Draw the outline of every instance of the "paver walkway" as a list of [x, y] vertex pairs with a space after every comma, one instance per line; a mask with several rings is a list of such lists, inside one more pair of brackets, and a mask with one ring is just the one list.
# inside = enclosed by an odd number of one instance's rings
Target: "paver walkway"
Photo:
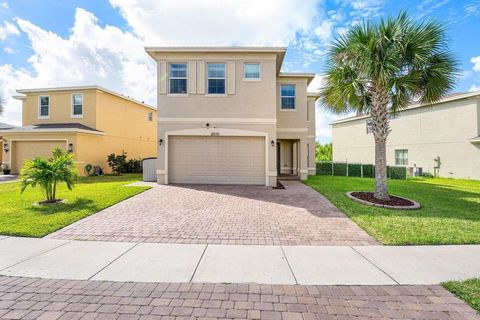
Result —
[[175, 243], [269, 245], [366, 245], [377, 244], [374, 240], [319, 193], [298, 181], [283, 181], [286, 189], [280, 190], [259, 186], [223, 186], [203, 185], [179, 186], [169, 185], [155, 187], [148, 191], [120, 203], [47, 236], [53, 239], [71, 239], [113, 241]]
[[11, 277], [0, 277], [0, 318], [5, 319], [142, 319], [257, 319], [280, 320], [361, 319], [480, 319], [474, 310], [439, 286], [319, 286], [236, 284], [224, 284], [138, 283], [54, 280]]

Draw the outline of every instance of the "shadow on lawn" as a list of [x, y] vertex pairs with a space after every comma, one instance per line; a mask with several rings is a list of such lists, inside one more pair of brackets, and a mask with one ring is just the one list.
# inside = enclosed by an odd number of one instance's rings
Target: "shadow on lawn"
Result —
[[100, 210], [97, 206], [93, 200], [85, 198], [78, 198], [74, 200], [76, 201], [50, 205], [36, 205], [32, 206], [31, 210], [38, 214], [49, 215], [59, 213], [69, 213], [73, 211], [85, 210], [86, 209], [92, 212], [96, 212]]

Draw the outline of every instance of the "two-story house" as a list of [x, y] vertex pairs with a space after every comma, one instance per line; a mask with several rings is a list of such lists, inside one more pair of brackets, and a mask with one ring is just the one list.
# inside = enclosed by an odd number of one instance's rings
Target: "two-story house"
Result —
[[315, 172], [315, 101], [318, 95], [307, 93], [307, 86], [316, 74], [304, 73], [284, 73], [280, 71], [286, 51], [284, 47], [146, 47], [146, 52], [157, 62], [158, 95], [157, 99], [158, 119], [158, 141], [157, 180], [159, 184], [178, 183], [240, 184], [275, 185], [279, 174], [295, 175], [302, 179]]
[[16, 98], [22, 100], [22, 127], [0, 128], [0, 134], [3, 138], [2, 148], [3, 162], [11, 167], [12, 173], [18, 173], [26, 159], [31, 159], [37, 156], [50, 157], [53, 148], [58, 147], [74, 153], [80, 175], [84, 173], [84, 168], [86, 164], [98, 165], [108, 172], [107, 159], [107, 154], [127, 152], [127, 158], [141, 158], [155, 156], [157, 144], [156, 133], [156, 108], [98, 86], [83, 86], [76, 87], [17, 90], [19, 94]]

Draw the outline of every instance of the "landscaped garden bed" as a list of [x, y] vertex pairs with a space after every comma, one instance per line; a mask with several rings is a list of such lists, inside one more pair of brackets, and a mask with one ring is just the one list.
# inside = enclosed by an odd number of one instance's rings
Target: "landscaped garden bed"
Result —
[[402, 180], [388, 180], [390, 193], [403, 198], [411, 199], [423, 205], [419, 210], [394, 210], [365, 205], [354, 201], [347, 197], [345, 193], [355, 190], [373, 191], [374, 180], [370, 178], [340, 177], [329, 176], [312, 176], [305, 183], [324, 195], [342, 211], [377, 240], [384, 244], [391, 245], [449, 244], [480, 244], [480, 181], [437, 178], [433, 179], [421, 178]]
[[125, 185], [141, 180], [141, 174], [127, 174], [120, 176], [111, 175], [80, 178], [71, 192], [65, 185], [59, 185], [57, 192], [59, 199], [63, 199], [63, 203], [57, 203], [53, 205], [37, 205], [45, 199], [43, 191], [39, 188], [26, 189], [21, 195], [19, 183], [8, 183], [0, 184], [0, 235], [39, 237], [44, 236], [81, 219], [148, 189], [148, 187], [125, 187]]

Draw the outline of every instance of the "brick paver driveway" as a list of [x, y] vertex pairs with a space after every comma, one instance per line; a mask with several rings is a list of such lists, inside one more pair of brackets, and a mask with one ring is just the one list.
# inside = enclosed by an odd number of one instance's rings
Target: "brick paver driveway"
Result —
[[130, 319], [135, 320], [172, 319], [257, 319], [280, 320], [363, 319], [479, 319], [474, 310], [439, 286], [319, 286], [236, 284], [188, 284], [166, 283], [137, 283], [58, 280], [4, 277], [0, 281], [0, 319], [57, 319], [62, 320], [85, 319]]
[[325, 198], [313, 189], [297, 181], [284, 181], [285, 189], [275, 190], [269, 187], [255, 186], [225, 186], [203, 185], [178, 186], [171, 185], [159, 186], [109, 208], [71, 225], [48, 236], [48, 238], [144, 242], [175, 243], [242, 244], [313, 245], [366, 245], [377, 243]]

